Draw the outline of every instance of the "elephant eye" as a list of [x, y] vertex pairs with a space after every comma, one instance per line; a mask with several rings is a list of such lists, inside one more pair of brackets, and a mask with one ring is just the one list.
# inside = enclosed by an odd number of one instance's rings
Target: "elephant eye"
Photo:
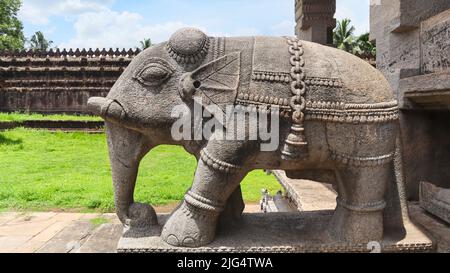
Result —
[[158, 63], [152, 63], [144, 68], [138, 73], [137, 74], [135, 78], [141, 83], [148, 86], [156, 86], [161, 84], [171, 76], [173, 72], [172, 70]]

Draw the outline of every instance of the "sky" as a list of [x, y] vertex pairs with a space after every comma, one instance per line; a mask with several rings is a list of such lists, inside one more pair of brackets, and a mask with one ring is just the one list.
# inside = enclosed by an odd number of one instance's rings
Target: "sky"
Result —
[[[18, 16], [23, 22], [26, 37], [30, 37], [35, 31], [42, 31], [48, 39], [53, 41], [55, 46], [61, 48], [124, 48], [136, 47], [143, 38], [151, 38], [153, 43], [165, 42], [176, 29], [188, 26], [198, 27], [211, 36], [235, 36], [266, 35], [279, 36], [294, 35], [295, 18], [294, 11], [294, 0], [22, 0], [23, 4]], [[356, 29], [356, 35], [369, 31], [369, 0], [337, 0], [336, 19], [350, 18]]]

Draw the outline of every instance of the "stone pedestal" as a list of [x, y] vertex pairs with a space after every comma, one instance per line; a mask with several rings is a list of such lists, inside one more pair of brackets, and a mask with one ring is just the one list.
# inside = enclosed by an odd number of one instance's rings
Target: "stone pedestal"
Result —
[[117, 251], [121, 253], [241, 253], [312, 253], [363, 252], [379, 251], [381, 246], [381, 252], [433, 252], [433, 245], [430, 239], [409, 222], [405, 223], [406, 235], [402, 232], [388, 231], [383, 242], [379, 244], [375, 242], [368, 244], [356, 244], [352, 245], [334, 242], [327, 237], [326, 229], [333, 213], [332, 211], [316, 211], [312, 212], [281, 213], [261, 214], [244, 214], [242, 221], [233, 225], [219, 228], [218, 236], [214, 242], [206, 247], [196, 248], [179, 248], [171, 246], [162, 241], [159, 236], [161, 227], [167, 219], [169, 215], [159, 215], [159, 221], [161, 225], [154, 229], [153, 233], [143, 238], [120, 238]]

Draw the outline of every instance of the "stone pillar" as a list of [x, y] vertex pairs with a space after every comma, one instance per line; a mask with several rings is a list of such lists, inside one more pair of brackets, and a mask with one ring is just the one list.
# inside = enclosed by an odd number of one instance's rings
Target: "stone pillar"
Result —
[[376, 41], [377, 49], [377, 68], [381, 70], [390, 83], [398, 98], [401, 110], [401, 127], [402, 131], [406, 182], [408, 196], [410, 200], [417, 200], [419, 196], [419, 185], [421, 181], [426, 181], [442, 187], [450, 188], [450, 91], [450, 0], [371, 0], [371, 39]]
[[296, 12], [296, 35], [301, 39], [327, 45], [331, 45], [333, 42], [333, 30], [336, 26], [336, 19], [333, 18], [336, 11], [336, 0], [296, 0], [295, 6]]

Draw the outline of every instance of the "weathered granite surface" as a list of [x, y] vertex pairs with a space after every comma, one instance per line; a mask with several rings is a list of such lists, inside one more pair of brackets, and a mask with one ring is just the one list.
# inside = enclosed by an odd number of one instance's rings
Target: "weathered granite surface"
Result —
[[336, 201], [337, 194], [335, 190], [333, 190], [331, 184], [326, 184], [307, 180], [297, 179], [291, 179], [287, 177], [284, 171], [276, 170], [272, 172], [285, 190], [286, 196], [297, 208], [300, 211], [330, 210], [335, 209], [337, 204]]
[[422, 23], [421, 45], [422, 55], [422, 72], [426, 74], [447, 71], [450, 69], [450, 4], [447, 10], [432, 17]]
[[422, 181], [420, 191], [420, 206], [427, 211], [431, 213], [450, 224], [450, 189], [445, 189], [437, 187], [431, 183], [423, 182]]
[[[152, 229], [162, 219], [157, 219], [151, 207], [136, 203], [133, 197], [139, 162], [154, 147], [165, 144], [182, 146], [199, 160], [192, 187], [186, 194], [184, 200], [164, 224], [161, 235], [163, 241], [177, 247], [202, 247], [214, 241], [220, 219], [239, 220], [244, 206], [239, 184], [249, 172], [256, 169], [279, 169], [298, 176], [314, 180], [330, 178], [338, 189], [337, 207], [326, 229], [326, 234], [336, 242], [353, 245], [382, 240], [390, 229], [404, 235], [408, 216], [404, 191], [401, 152], [398, 134], [398, 104], [388, 83], [381, 73], [363, 60], [344, 51], [291, 37], [209, 37], [198, 29], [186, 28], [178, 31], [166, 42], [145, 50], [134, 59], [105, 98], [97, 97], [91, 98], [88, 103], [92, 112], [104, 118], [106, 123], [117, 214], [129, 233], [135, 237]], [[172, 115], [175, 106], [182, 106], [185, 115], [195, 113], [198, 105], [204, 108], [215, 106], [219, 111], [211, 118], [200, 117], [202, 124], [214, 120], [226, 127], [214, 131], [210, 139], [194, 140], [190, 137], [196, 133], [195, 118], [188, 118], [187, 138], [174, 137], [172, 129], [178, 119]], [[249, 138], [260, 127], [243, 116], [244, 126], [236, 126], [238, 134], [243, 133], [244, 139], [233, 138], [223, 139], [221, 133], [235, 127], [234, 119], [222, 121], [229, 105], [254, 117], [271, 119], [271, 127], [276, 129], [274, 138], [280, 140], [273, 150], [263, 150], [264, 141], [259, 134], [256, 140]]]
[[83, 50], [57, 50], [44, 52], [22, 51], [11, 52], [5, 51], [0, 52], [0, 111], [26, 111], [46, 113], [87, 113], [87, 101], [90, 96], [106, 96], [117, 79], [133, 58], [140, 50]]
[[435, 246], [435, 251], [439, 253], [450, 253], [450, 225], [439, 218], [429, 213], [420, 207], [419, 202], [409, 202], [409, 209], [412, 221], [419, 227], [423, 230], [428, 237], [431, 238]]
[[[217, 238], [212, 244], [198, 248], [185, 248], [172, 246], [164, 242], [159, 235], [161, 227], [155, 227], [154, 234], [141, 238], [131, 238], [123, 237], [119, 240], [117, 251], [121, 253], [315, 253], [364, 252], [378, 251], [383, 252], [399, 252], [403, 253], [416, 252], [431, 252], [435, 249], [430, 239], [413, 225], [407, 224], [407, 236], [396, 234], [388, 234], [381, 243], [374, 242], [354, 244], [342, 242], [336, 242], [327, 238], [325, 229], [332, 217], [333, 211], [310, 211], [312, 212], [253, 214], [243, 214], [243, 220], [233, 225], [219, 227]], [[167, 219], [167, 215], [159, 217], [162, 226]]]
[[450, 170], [447, 165], [450, 160], [450, 127], [448, 121], [450, 117], [449, 105], [450, 99], [449, 85], [450, 27], [450, 2], [445, 0], [432, 0], [428, 1], [414, 0], [372, 0], [371, 5], [371, 39], [376, 40], [377, 48], [377, 68], [381, 70], [388, 80], [398, 99], [400, 110], [400, 118], [405, 165], [405, 180], [407, 188], [408, 200], [419, 200], [419, 181], [428, 181], [439, 186], [450, 187]]
[[450, 110], [450, 69], [446, 71], [410, 77], [400, 80], [399, 90], [404, 94], [405, 99], [407, 99], [412, 107], [416, 110], [420, 109], [429, 110]]

